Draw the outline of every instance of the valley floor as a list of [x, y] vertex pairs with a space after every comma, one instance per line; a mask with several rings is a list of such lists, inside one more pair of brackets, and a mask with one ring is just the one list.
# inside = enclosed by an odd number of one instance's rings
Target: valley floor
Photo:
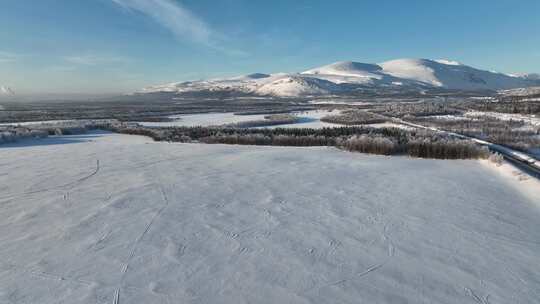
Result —
[[331, 148], [297, 148], [155, 143], [144, 137], [104, 133], [82, 134], [0, 146], [0, 303], [407, 303], [540, 303], [540, 220], [540, 187], [520, 191], [521, 184], [478, 161], [450, 161], [387, 157], [344, 152]]

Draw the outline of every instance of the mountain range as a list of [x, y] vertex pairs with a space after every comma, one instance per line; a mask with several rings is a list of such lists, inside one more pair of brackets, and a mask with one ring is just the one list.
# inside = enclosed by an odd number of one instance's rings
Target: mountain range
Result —
[[368, 92], [390, 91], [397, 92], [423, 92], [432, 90], [477, 92], [484, 91], [495, 91], [536, 86], [540, 85], [540, 74], [506, 74], [478, 69], [450, 60], [408, 59], [398, 59], [376, 64], [363, 63], [348, 61], [339, 62], [297, 73], [285, 73], [269, 74], [257, 73], [231, 78], [191, 81], [172, 83], [147, 87], [136, 93], [140, 94], [157, 93], [172, 93], [180, 95], [186, 95], [216, 93], [226, 93], [236, 95], [291, 97], [335, 95], [353, 95]]

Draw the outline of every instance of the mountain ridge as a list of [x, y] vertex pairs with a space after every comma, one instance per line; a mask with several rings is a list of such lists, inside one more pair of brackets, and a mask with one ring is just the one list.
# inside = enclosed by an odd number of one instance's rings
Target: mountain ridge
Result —
[[194, 81], [179, 82], [147, 87], [136, 93], [169, 93], [182, 94], [198, 92], [226, 92], [259, 96], [293, 97], [350, 94], [367, 89], [371, 90], [422, 91], [429, 89], [456, 90], [461, 91], [495, 91], [540, 86], [540, 77], [536, 74], [513, 75], [483, 70], [472, 67], [453, 60], [441, 59], [436, 60], [426, 59], [396, 59], [376, 64], [351, 61], [341, 61], [296, 73], [280, 73], [272, 74], [256, 73], [230, 78]]

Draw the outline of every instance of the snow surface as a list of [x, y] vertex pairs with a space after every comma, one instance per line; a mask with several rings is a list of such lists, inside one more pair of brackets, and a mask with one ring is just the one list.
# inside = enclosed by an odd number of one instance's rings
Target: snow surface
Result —
[[211, 126], [218, 126], [226, 124], [245, 122], [257, 120], [264, 120], [265, 115], [236, 115], [231, 112], [225, 113], [207, 113], [183, 115], [176, 115], [169, 117], [177, 120], [165, 122], [136, 122], [144, 126], [155, 127], [186, 126], [191, 127], [198, 126], [202, 126], [206, 127]]
[[530, 196], [522, 194], [519, 183], [496, 173], [479, 161], [444, 161], [375, 156], [344, 152], [331, 148], [296, 148], [154, 143], [144, 137], [95, 133], [86, 135], [49, 138], [0, 148], [0, 303], [358, 303], [359, 299], [367, 303], [540, 303], [540, 222], [539, 188]]
[[443, 59], [439, 59], [437, 60], [433, 60], [435, 61], [442, 64], [457, 66], [462, 65], [460, 62], [451, 60]]
[[395, 77], [402, 78], [410, 79], [428, 84], [437, 87], [442, 87], [443, 83], [436, 77], [434, 69], [433, 69], [426, 64], [428, 62], [421, 59], [400, 59], [386, 62], [381, 64], [384, 72]]
[[323, 79], [297, 76], [296, 75], [278, 79], [264, 84], [255, 90], [255, 92], [261, 95], [286, 96], [287, 97], [316, 95], [326, 95], [340, 90], [336, 85], [336, 83]]
[[[231, 112], [226, 113], [208, 113], [184, 115], [176, 115], [170, 117], [177, 120], [166, 122], [137, 122], [143, 126], [156, 127], [183, 126], [206, 126], [221, 126], [226, 124], [230, 124], [244, 122], [264, 120], [268, 114], [248, 115], [236, 115]], [[296, 112], [292, 113], [304, 119], [300, 123], [271, 126], [269, 127], [290, 128], [317, 128], [339, 126], [343, 126], [335, 124], [322, 122], [319, 119], [325, 116], [338, 113], [325, 110], [312, 110], [308, 111]]]
[[436, 87], [441, 87], [449, 89], [466, 90], [491, 90], [506, 89], [530, 86], [527, 79], [519, 77], [513, 77], [500, 73], [476, 69], [459, 63], [448, 60], [440, 60], [436, 61], [425, 59], [399, 59], [385, 62], [380, 64], [384, 73], [391, 75], [395, 77], [418, 81]]
[[480, 162], [495, 174], [499, 175], [506, 179], [512, 187], [513, 187], [521, 193], [526, 196], [535, 204], [540, 208], [540, 201], [538, 198], [540, 195], [540, 180], [531, 176], [519, 169], [505, 161], [501, 165], [496, 165], [486, 159]]

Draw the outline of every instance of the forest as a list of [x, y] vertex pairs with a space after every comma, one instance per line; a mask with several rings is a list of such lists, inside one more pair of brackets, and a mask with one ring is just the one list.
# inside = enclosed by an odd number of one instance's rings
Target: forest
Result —
[[126, 127], [119, 125], [110, 125], [110, 130], [115, 132], [148, 136], [157, 141], [186, 142], [199, 142], [211, 144], [255, 145], [276, 146], [331, 146], [350, 151], [375, 154], [390, 155], [407, 155], [413, 157], [447, 159], [488, 158], [489, 154], [488, 148], [480, 146], [471, 141], [427, 130], [407, 130], [395, 128], [347, 127], [313, 129], [303, 128], [250, 129], [199, 127], [178, 127], [160, 128]]

